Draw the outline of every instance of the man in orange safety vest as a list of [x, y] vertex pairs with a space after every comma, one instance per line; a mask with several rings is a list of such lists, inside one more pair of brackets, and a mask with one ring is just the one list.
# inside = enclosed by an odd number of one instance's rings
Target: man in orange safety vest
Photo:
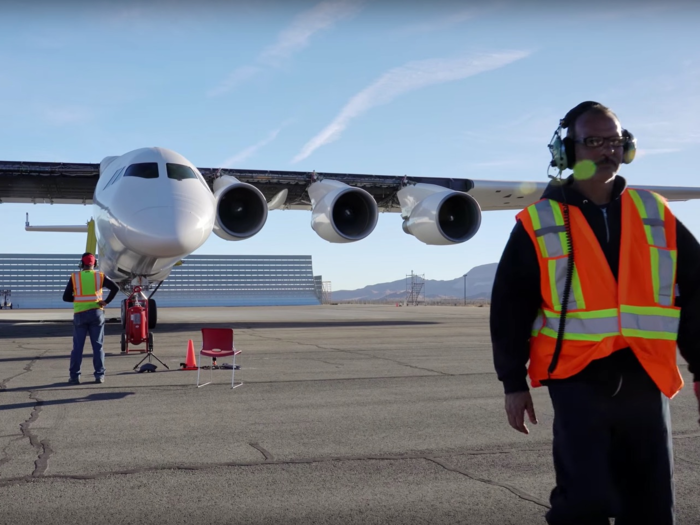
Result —
[[617, 175], [620, 165], [632, 163], [637, 145], [633, 134], [622, 128], [613, 111], [599, 103], [590, 101], [578, 105], [565, 115], [550, 144], [553, 168], [574, 170], [572, 177], [551, 181], [540, 200], [520, 212], [499, 264], [492, 294], [491, 331], [495, 369], [505, 389], [505, 407], [510, 426], [527, 435], [524, 413], [534, 425], [537, 421], [525, 375], [533, 387], [547, 386], [554, 410], [553, 451], [556, 480], [546, 518], [549, 525], [578, 524], [608, 524], [611, 516], [617, 525], [641, 524], [670, 525], [674, 523], [673, 461], [669, 401], [683, 387], [683, 377], [676, 362], [677, 347], [689, 365], [688, 373], [700, 404], [700, 254], [700, 244], [672, 212], [664, 198], [654, 192], [627, 188], [625, 180]]

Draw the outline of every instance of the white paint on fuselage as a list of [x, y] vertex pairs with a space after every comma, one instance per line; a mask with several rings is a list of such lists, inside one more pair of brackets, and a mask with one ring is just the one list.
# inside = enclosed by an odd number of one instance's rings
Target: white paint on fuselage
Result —
[[[163, 148], [142, 148], [128, 153], [109, 162], [100, 175], [93, 199], [100, 268], [107, 276], [116, 281], [122, 281], [139, 276], [146, 276], [150, 282], [166, 279], [175, 264], [201, 246], [211, 234], [215, 218], [215, 201], [214, 196], [195, 166], [180, 154]], [[124, 177], [128, 166], [139, 163], [158, 163], [158, 178]], [[186, 165], [193, 170], [197, 178], [179, 180], [168, 178], [166, 163]], [[124, 167], [122, 172], [116, 179], [112, 180], [115, 173]]]

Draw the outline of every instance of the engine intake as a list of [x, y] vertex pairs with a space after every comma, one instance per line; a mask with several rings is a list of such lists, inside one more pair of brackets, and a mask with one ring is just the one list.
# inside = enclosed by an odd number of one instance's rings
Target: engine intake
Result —
[[468, 194], [463, 192], [448, 190], [442, 187], [428, 184], [419, 184], [404, 188], [397, 193], [402, 207], [403, 231], [414, 236], [424, 243], [431, 245], [448, 245], [462, 243], [472, 238], [479, 230], [481, 219], [481, 209], [476, 200]]
[[312, 184], [309, 188], [308, 192], [312, 202], [312, 216], [311, 225], [315, 232], [326, 241], [337, 243], [355, 242], [368, 236], [375, 228], [378, 218], [378, 212], [376, 202], [368, 192], [360, 188], [352, 187], [338, 181], [330, 180], [323, 180]]
[[214, 194], [216, 201], [216, 218], [213, 231], [219, 237], [228, 240], [242, 240], [252, 237], [260, 231], [266, 222], [268, 213], [267, 201], [261, 191], [252, 185], [240, 182], [236, 177], [224, 176], [214, 180]]

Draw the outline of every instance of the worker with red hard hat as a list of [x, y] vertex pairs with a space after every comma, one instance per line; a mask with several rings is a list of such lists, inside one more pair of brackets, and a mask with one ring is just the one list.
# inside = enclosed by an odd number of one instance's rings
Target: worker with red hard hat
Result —
[[[72, 274], [64, 292], [63, 298], [64, 302], [72, 302], [74, 306], [73, 335], [73, 348], [71, 354], [69, 370], [69, 383], [80, 384], [81, 366], [85, 341], [89, 334], [93, 352], [94, 377], [96, 383], [103, 383], [105, 374], [103, 342], [104, 338], [104, 315], [103, 308], [112, 301], [119, 291], [118, 286], [101, 272], [95, 270], [96, 259], [93, 253], [85, 252], [81, 258], [80, 271]], [[102, 299], [102, 288], [108, 288], [110, 292], [106, 300]]]

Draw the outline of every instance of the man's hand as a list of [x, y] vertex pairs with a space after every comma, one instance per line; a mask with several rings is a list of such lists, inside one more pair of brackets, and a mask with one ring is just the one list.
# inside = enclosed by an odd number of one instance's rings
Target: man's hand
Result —
[[[505, 399], [505, 408], [507, 415], [509, 424], [516, 430], [525, 434], [529, 434], [529, 430], [525, 424], [524, 417], [525, 410], [527, 412], [531, 423], [537, 424], [537, 420], [531, 395], [529, 391], [525, 391], [506, 394]], [[696, 393], [700, 392], [697, 387], [698, 383], [696, 383]]]
[[[700, 381], [698, 382], [694, 382], [694, 392], [696, 397], [698, 401], [699, 412], [700, 414]], [[700, 418], [698, 421], [699, 425], [700, 423]]]
[[107, 305], [106, 301], [102, 300], [101, 300], [97, 302], [99, 303], [97, 304], [101, 307], [99, 308], [103, 308]]

